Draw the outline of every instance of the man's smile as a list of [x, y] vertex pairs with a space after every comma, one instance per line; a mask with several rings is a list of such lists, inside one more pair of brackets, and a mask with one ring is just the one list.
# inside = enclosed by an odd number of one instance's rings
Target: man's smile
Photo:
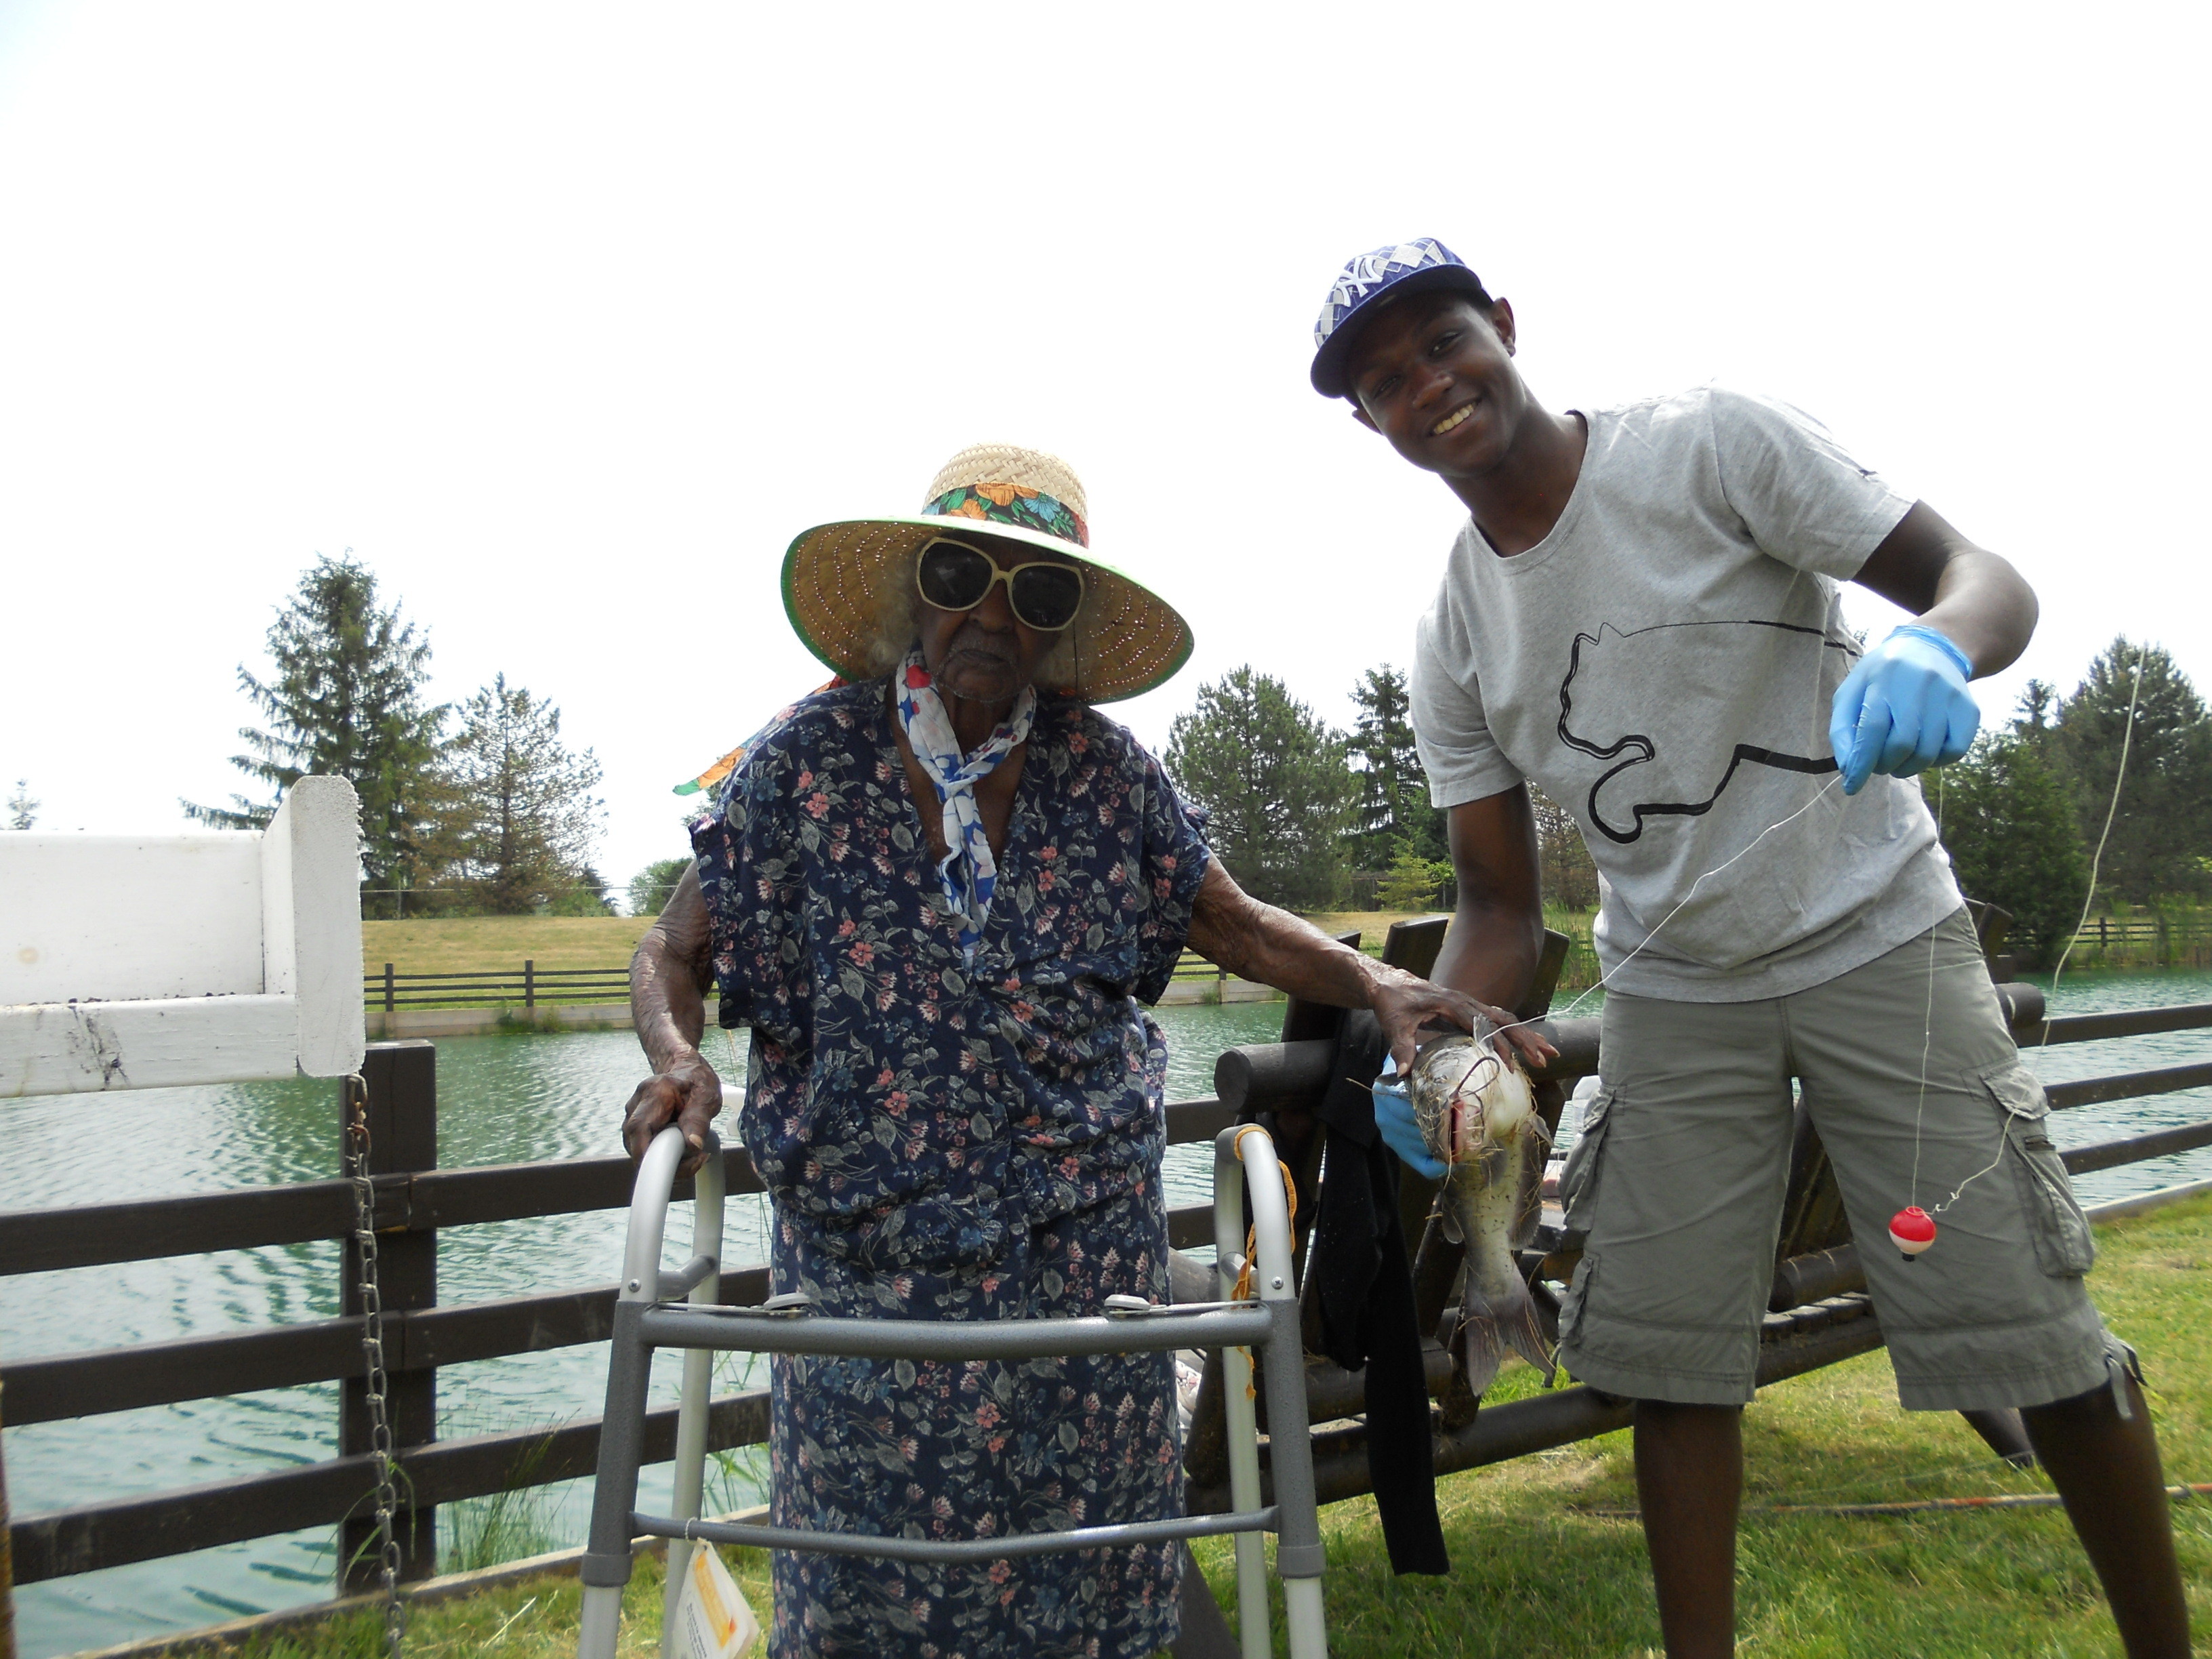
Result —
[[1437, 422], [1430, 429], [1430, 435], [1441, 435], [1452, 430], [1469, 417], [1480, 400], [1477, 398], [1471, 398]]

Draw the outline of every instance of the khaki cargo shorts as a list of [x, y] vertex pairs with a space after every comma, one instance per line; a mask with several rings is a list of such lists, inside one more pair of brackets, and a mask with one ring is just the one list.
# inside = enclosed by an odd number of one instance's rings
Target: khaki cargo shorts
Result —
[[[2047, 1100], [2011, 1042], [1964, 909], [1917, 939], [1833, 981], [1778, 1000], [1705, 1005], [1612, 994], [1603, 1015], [1604, 1079], [1561, 1179], [1568, 1234], [1586, 1241], [1561, 1316], [1561, 1361], [1576, 1378], [1625, 1398], [1735, 1405], [1754, 1398], [1759, 1329], [1775, 1261], [1793, 1141], [1793, 1077], [1833, 1165], [1906, 1408], [1959, 1410], [2047, 1404], [2108, 1383], [2129, 1352], [2108, 1334], [2081, 1282], [2094, 1255], [2091, 1233], [2046, 1128]], [[1889, 1218], [1913, 1199], [1917, 1112], [1918, 1203], [1931, 1212], [1964, 1183], [1964, 1192], [1937, 1215], [1937, 1243], [1910, 1263], [1887, 1241]]]

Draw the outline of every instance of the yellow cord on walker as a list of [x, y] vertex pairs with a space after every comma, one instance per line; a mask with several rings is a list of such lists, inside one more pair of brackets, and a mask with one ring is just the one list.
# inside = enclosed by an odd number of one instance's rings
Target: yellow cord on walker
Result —
[[[1253, 1266], [1256, 1252], [1256, 1218], [1249, 1227], [1243, 1263], [1231, 1297], [1235, 1302], [1254, 1299], [1252, 1289]], [[1279, 1158], [1276, 1161], [1284, 1185], [1287, 1211], [1286, 1225], [1294, 1233], [1297, 1203], [1295, 1183], [1289, 1167]], [[1265, 1134], [1267, 1131], [1259, 1124], [1240, 1126], [1231, 1146], [1241, 1167], [1241, 1146], [1245, 1135], [1255, 1133]], [[1240, 1350], [1245, 1354], [1248, 1374], [1246, 1393], [1248, 1400], [1256, 1399], [1255, 1373], [1249, 1348]]]

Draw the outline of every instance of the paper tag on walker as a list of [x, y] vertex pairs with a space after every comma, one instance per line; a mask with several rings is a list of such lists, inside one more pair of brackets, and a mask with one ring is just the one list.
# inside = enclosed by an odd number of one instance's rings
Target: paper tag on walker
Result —
[[695, 1546], [678, 1603], [676, 1639], [669, 1649], [673, 1659], [737, 1659], [750, 1649], [762, 1633], [754, 1614], [713, 1545], [702, 1542]]

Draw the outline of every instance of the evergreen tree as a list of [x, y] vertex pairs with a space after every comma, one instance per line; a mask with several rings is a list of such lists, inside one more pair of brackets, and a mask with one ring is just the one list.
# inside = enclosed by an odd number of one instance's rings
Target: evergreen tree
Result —
[[2011, 732], [1983, 735], [1966, 756], [1927, 775], [1922, 787], [1938, 819], [1960, 887], [1968, 896], [1998, 905], [2014, 916], [2008, 945], [2030, 966], [2047, 966], [2056, 961], [2079, 921], [2087, 887], [2088, 861], [2065, 781], [2045, 758], [2033, 727], [2026, 718]]
[[1424, 910], [1437, 906], [1443, 884], [1451, 878], [1455, 872], [1449, 861], [1425, 860], [1411, 846], [1399, 842], [1390, 866], [1376, 891], [1376, 903], [1381, 909], [1398, 911]]
[[276, 672], [265, 682], [240, 665], [237, 681], [267, 724], [239, 731], [252, 752], [233, 757], [233, 765], [275, 793], [265, 804], [235, 795], [229, 808], [181, 803], [188, 817], [222, 829], [258, 829], [268, 824], [284, 793], [303, 775], [332, 775], [349, 779], [361, 798], [363, 866], [371, 888], [421, 884], [425, 824], [433, 806], [434, 777], [446, 708], [422, 701], [431, 647], [393, 607], [380, 608], [374, 576], [349, 556], [336, 561], [319, 556], [266, 635]]
[[1425, 860], [1447, 857], [1443, 813], [1429, 805], [1429, 780], [1415, 744], [1405, 672], [1384, 664], [1364, 673], [1351, 695], [1361, 714], [1352, 727], [1352, 754], [1360, 789], [1346, 848], [1360, 869], [1387, 869], [1406, 847]]
[[1391, 866], [1402, 848], [1425, 861], [1449, 856], [1443, 815], [1431, 806], [1410, 719], [1407, 676], [1388, 665], [1365, 672], [1352, 695], [1360, 711], [1350, 741], [1359, 789], [1348, 847], [1359, 868], [1379, 871]]
[[[2212, 850], [2212, 716], [2185, 673], [2162, 647], [2132, 643], [2121, 635], [2093, 662], [2082, 683], [2057, 708], [2050, 741], [2069, 785], [2076, 822], [2086, 845], [2095, 848], [2109, 811], [2112, 824], [2100, 868], [2100, 891], [2136, 903], [2203, 890], [2207, 884], [2205, 858]], [[2142, 674], [2131, 738], [2127, 738], [2128, 714], [2139, 664]], [[2113, 805], [2124, 738], [2127, 755], [2124, 777]]]
[[16, 781], [15, 790], [6, 804], [9, 818], [8, 829], [15, 831], [27, 831], [34, 827], [37, 812], [42, 803], [28, 795], [27, 780], [20, 779]]
[[1337, 897], [1343, 879], [1341, 840], [1357, 798], [1358, 783], [1347, 762], [1346, 740], [1293, 698], [1280, 682], [1244, 666], [1199, 690], [1196, 708], [1174, 720], [1164, 762], [1182, 795], [1208, 813], [1207, 840], [1231, 876], [1256, 898], [1290, 908], [1323, 909]]
[[447, 748], [441, 775], [446, 799], [436, 848], [459, 882], [475, 889], [476, 908], [492, 914], [524, 914], [540, 908], [560, 908], [565, 895], [580, 887], [592, 894], [589, 912], [604, 912], [603, 885], [590, 863], [603, 818], [603, 803], [592, 794], [603, 775], [592, 750], [575, 755], [561, 739], [559, 708], [520, 687], [508, 688], [502, 673], [460, 708], [461, 732]]
[[630, 915], [658, 915], [686, 872], [690, 869], [695, 860], [689, 856], [655, 860], [633, 877], [627, 889]]

